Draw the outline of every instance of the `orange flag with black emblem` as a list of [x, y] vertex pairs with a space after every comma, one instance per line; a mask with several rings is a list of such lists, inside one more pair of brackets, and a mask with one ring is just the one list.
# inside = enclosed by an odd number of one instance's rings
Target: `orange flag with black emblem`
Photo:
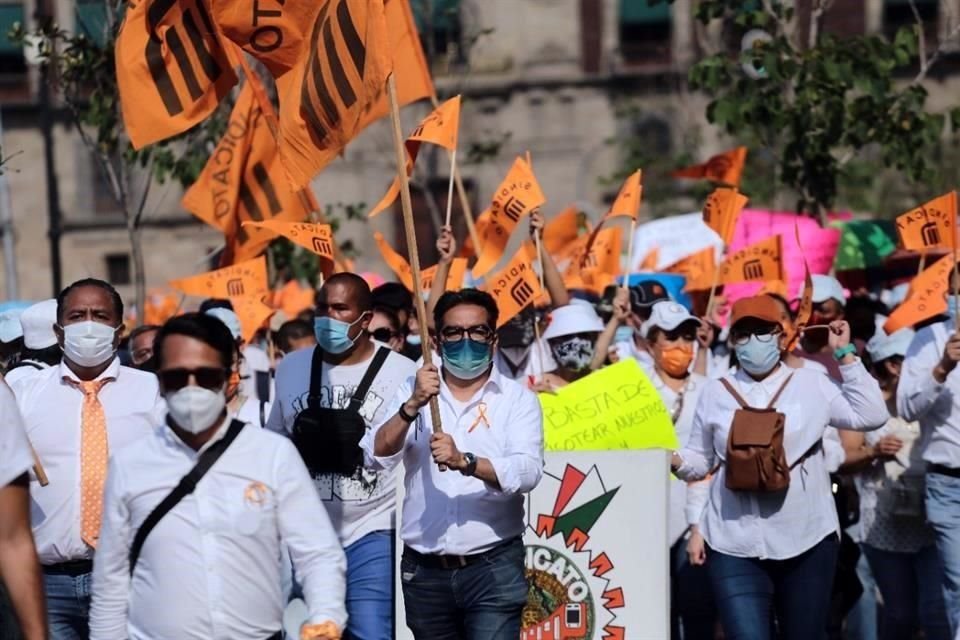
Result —
[[337, 155], [362, 129], [364, 114], [378, 97], [392, 68], [389, 39], [386, 27], [383, 0], [326, 0], [310, 26], [310, 35], [292, 68], [277, 79], [277, 91], [280, 98], [279, 131], [280, 156], [295, 188], [302, 188]]
[[224, 233], [227, 244], [220, 263], [226, 265], [252, 258], [263, 252], [275, 236], [274, 232], [247, 226], [245, 222], [290, 222], [304, 220], [308, 215], [303, 202], [292, 189], [278, 155], [276, 141], [270, 131], [255, 95], [252, 80], [248, 79], [230, 116], [227, 129], [198, 178], [183, 197], [182, 206], [203, 221]]
[[115, 67], [124, 125], [133, 147], [137, 149], [182, 133], [206, 119], [239, 81], [203, 0], [143, 0], [129, 5], [115, 45]]
[[[452, 151], [456, 149], [458, 136], [460, 112], [460, 95], [445, 102], [427, 116], [414, 130], [405, 142], [406, 154], [406, 169], [408, 176], [412, 174], [415, 162], [421, 145], [426, 142], [440, 146]], [[367, 216], [372, 217], [384, 210], [395, 202], [400, 193], [399, 179], [395, 177], [383, 198], [372, 209]]]
[[268, 283], [266, 258], [262, 256], [254, 259], [234, 264], [227, 267], [170, 282], [169, 286], [182, 292], [187, 295], [209, 298], [240, 298], [253, 295], [266, 294], [269, 290]]
[[780, 234], [765, 239], [729, 255], [720, 267], [719, 284], [731, 284], [754, 281], [784, 280], [782, 253], [782, 242]]
[[734, 189], [721, 187], [714, 190], [708, 197], [703, 208], [703, 219], [707, 226], [714, 230], [723, 241], [725, 246], [729, 246], [733, 238], [737, 220], [743, 208], [748, 203], [748, 198]]
[[704, 163], [680, 169], [670, 173], [674, 177], [700, 179], [707, 179], [717, 183], [739, 188], [745, 163], [748, 148], [741, 146], [714, 156]]
[[665, 268], [665, 272], [678, 274], [685, 277], [684, 291], [696, 291], [709, 290], [713, 285], [717, 266], [714, 247], [711, 246], [688, 256]]
[[952, 248], [952, 236], [956, 234], [957, 204], [956, 191], [951, 191], [897, 217], [896, 226], [901, 245], [905, 249], [923, 252], [933, 249], [944, 248]]
[[[387, 265], [394, 273], [402, 284], [409, 290], [413, 291], [413, 281], [412, 268], [406, 259], [392, 247], [382, 234], [374, 231], [374, 237], [383, 258]], [[457, 290], [462, 287], [467, 265], [468, 259], [464, 258], [455, 258], [452, 262], [444, 290]], [[421, 269], [421, 291], [429, 292], [431, 288], [439, 265], [434, 265], [428, 268]]]
[[949, 288], [950, 275], [954, 268], [954, 256], [950, 254], [940, 259], [922, 272], [912, 281], [905, 301], [890, 314], [883, 327], [884, 331], [889, 335], [901, 329], [910, 327], [939, 315], [946, 313], [948, 309], [947, 297], [950, 293]]
[[243, 342], [248, 344], [258, 331], [265, 326], [270, 317], [277, 311], [265, 303], [265, 293], [229, 298], [240, 323]]
[[281, 236], [325, 259], [333, 261], [334, 257], [331, 225], [303, 222], [289, 222], [272, 220], [263, 222], [245, 222], [243, 226], [258, 228], [269, 231], [275, 236]]
[[507, 244], [520, 219], [531, 211], [543, 205], [547, 201], [531, 167], [523, 157], [517, 157], [508, 174], [495, 192], [490, 209], [490, 223], [481, 234], [482, 251], [472, 270], [473, 278], [478, 279], [491, 270], [503, 256]]
[[601, 286], [600, 282], [612, 281], [620, 272], [620, 259], [623, 230], [618, 226], [600, 229], [595, 235], [583, 235], [576, 242], [562, 271], [562, 275], [565, 286], [570, 289], [587, 289], [601, 292], [605, 284]]
[[497, 328], [503, 325], [543, 295], [537, 275], [528, 257], [524, 251], [518, 251], [507, 265], [500, 271], [487, 277], [483, 289], [492, 295], [496, 301], [499, 312]]

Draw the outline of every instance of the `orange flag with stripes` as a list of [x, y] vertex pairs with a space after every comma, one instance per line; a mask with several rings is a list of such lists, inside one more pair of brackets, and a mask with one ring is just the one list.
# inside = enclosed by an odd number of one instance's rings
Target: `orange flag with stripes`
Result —
[[292, 189], [278, 155], [276, 142], [268, 127], [255, 96], [252, 83], [248, 80], [238, 98], [224, 134], [197, 180], [185, 194], [182, 203], [184, 208], [208, 224], [222, 231], [226, 238], [226, 247], [220, 263], [225, 265], [255, 257], [264, 251], [275, 236], [271, 231], [245, 226], [246, 222], [290, 222], [304, 220], [308, 214], [302, 201]]
[[[460, 95], [445, 102], [427, 116], [414, 130], [405, 142], [407, 156], [406, 163], [406, 169], [408, 176], [412, 174], [415, 162], [421, 145], [426, 142], [440, 146], [452, 151], [456, 149], [458, 136], [460, 112]], [[395, 176], [386, 194], [373, 208], [367, 216], [372, 217], [383, 211], [395, 202], [400, 193], [399, 179]]]
[[748, 203], [748, 198], [734, 189], [721, 187], [714, 190], [708, 197], [704, 205], [703, 212], [704, 222], [720, 236], [726, 247], [730, 244], [733, 238], [737, 220], [743, 208]]
[[497, 328], [502, 326], [544, 294], [539, 284], [539, 280], [529, 259], [524, 251], [518, 251], [507, 265], [500, 271], [486, 278], [484, 289], [493, 296], [497, 303], [499, 312]]
[[546, 202], [546, 198], [530, 166], [524, 158], [518, 156], [506, 177], [495, 192], [490, 209], [491, 214], [490, 223], [481, 235], [482, 251], [472, 271], [473, 276], [476, 280], [491, 270], [501, 259], [507, 244], [520, 219]]
[[914, 326], [919, 323], [948, 312], [947, 296], [950, 294], [949, 287], [950, 274], [954, 268], [954, 256], [950, 254], [940, 259], [922, 272], [912, 281], [905, 301], [891, 313], [884, 325], [883, 329], [889, 335], [901, 329]]
[[392, 68], [390, 45], [385, 21], [383, 0], [326, 0], [310, 26], [310, 35], [291, 70], [277, 78], [277, 90], [280, 97], [280, 155], [295, 188], [302, 188], [338, 154], [360, 132], [364, 113], [378, 97]]
[[956, 233], [957, 207], [956, 191], [951, 191], [897, 217], [896, 226], [901, 245], [905, 249], [922, 252], [939, 248], [952, 248], [952, 239]]
[[132, 145], [137, 149], [182, 133], [206, 119], [238, 81], [222, 42], [203, 0], [143, 0], [129, 5], [115, 45], [115, 66], [123, 120]]
[[187, 295], [209, 298], [238, 298], [260, 294], [266, 294], [269, 290], [268, 284], [266, 258], [261, 256], [254, 259], [234, 264], [227, 267], [170, 282], [169, 286]]
[[334, 257], [332, 231], [330, 225], [304, 222], [289, 222], [273, 220], [262, 222], [245, 222], [243, 226], [263, 229], [270, 232], [275, 236], [281, 236], [325, 259], [333, 261]]
[[782, 256], [782, 242], [780, 234], [765, 239], [729, 255], [720, 267], [719, 284], [729, 284], [756, 281], [785, 280]]
[[[412, 268], [406, 258], [396, 251], [380, 232], [374, 232], [374, 237], [383, 258], [387, 265], [394, 273], [402, 284], [409, 290], [413, 291], [413, 279]], [[445, 288], [447, 290], [456, 290], [462, 287], [466, 271], [468, 259], [464, 258], [456, 258], [452, 261]], [[435, 265], [421, 270], [421, 291], [429, 292], [431, 288], [439, 265]]]
[[747, 147], [741, 146], [712, 157], [704, 163], [676, 170], [671, 175], [675, 177], [698, 179], [707, 179], [716, 183], [727, 185], [733, 187], [739, 187], [747, 155]]
[[314, 22], [318, 13], [331, 0], [317, 0], [313, 2], [288, 2], [284, 0], [209, 0], [214, 20], [224, 37], [264, 64], [274, 76], [278, 77], [289, 71], [296, 65], [301, 51], [307, 44], [310, 33], [309, 29]]
[[678, 274], [684, 276], [686, 280], [684, 291], [694, 291], [709, 290], [713, 285], [717, 267], [714, 247], [712, 246], [688, 256], [665, 268], [665, 272]]

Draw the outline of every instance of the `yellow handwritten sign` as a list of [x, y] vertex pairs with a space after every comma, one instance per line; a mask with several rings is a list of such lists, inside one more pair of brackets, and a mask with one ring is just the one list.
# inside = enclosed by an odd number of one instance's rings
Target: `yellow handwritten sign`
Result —
[[673, 450], [678, 448], [678, 441], [668, 412], [655, 388], [633, 359], [626, 359], [618, 363], [600, 370], [559, 390], [556, 394], [540, 394], [539, 398], [543, 409], [545, 443], [547, 451], [577, 451], [662, 448]]

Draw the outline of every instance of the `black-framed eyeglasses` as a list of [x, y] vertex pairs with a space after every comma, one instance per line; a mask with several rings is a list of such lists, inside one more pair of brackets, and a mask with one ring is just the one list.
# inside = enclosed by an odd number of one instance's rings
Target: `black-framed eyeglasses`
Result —
[[495, 338], [495, 332], [487, 325], [475, 325], [469, 327], [447, 326], [443, 327], [440, 332], [440, 338], [442, 342], [459, 342], [466, 336], [473, 341], [488, 344]]
[[399, 335], [399, 334], [386, 327], [382, 327], [372, 331], [371, 336], [377, 341], [386, 343]]
[[682, 339], [691, 342], [696, 341], [697, 334], [695, 329], [691, 329], [687, 327], [671, 330], [673, 331], [663, 331], [662, 334], [667, 341], [676, 341]]
[[225, 385], [229, 375], [229, 371], [221, 368], [207, 367], [200, 367], [195, 369], [179, 368], [160, 370], [157, 375], [165, 391], [177, 391], [189, 385], [191, 377], [196, 381], [196, 385], [203, 388], [216, 391], [222, 389]]
[[734, 345], [742, 346], [748, 343], [752, 335], [756, 337], [758, 341], [764, 343], [769, 343], [779, 336], [782, 332], [778, 326], [771, 328], [760, 328], [749, 330], [733, 330], [731, 333], [731, 340]]

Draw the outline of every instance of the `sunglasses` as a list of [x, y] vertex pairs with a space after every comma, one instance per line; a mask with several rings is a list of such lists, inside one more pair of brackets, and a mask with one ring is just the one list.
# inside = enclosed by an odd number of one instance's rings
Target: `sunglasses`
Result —
[[385, 327], [381, 327], [371, 332], [371, 336], [377, 341], [386, 343], [399, 334]]
[[229, 374], [227, 370], [221, 368], [207, 367], [201, 367], [193, 369], [180, 368], [161, 370], [157, 374], [163, 388], [167, 391], [177, 391], [189, 385], [191, 376], [196, 381], [196, 385], [209, 390], [217, 391], [222, 389], [226, 384]]

